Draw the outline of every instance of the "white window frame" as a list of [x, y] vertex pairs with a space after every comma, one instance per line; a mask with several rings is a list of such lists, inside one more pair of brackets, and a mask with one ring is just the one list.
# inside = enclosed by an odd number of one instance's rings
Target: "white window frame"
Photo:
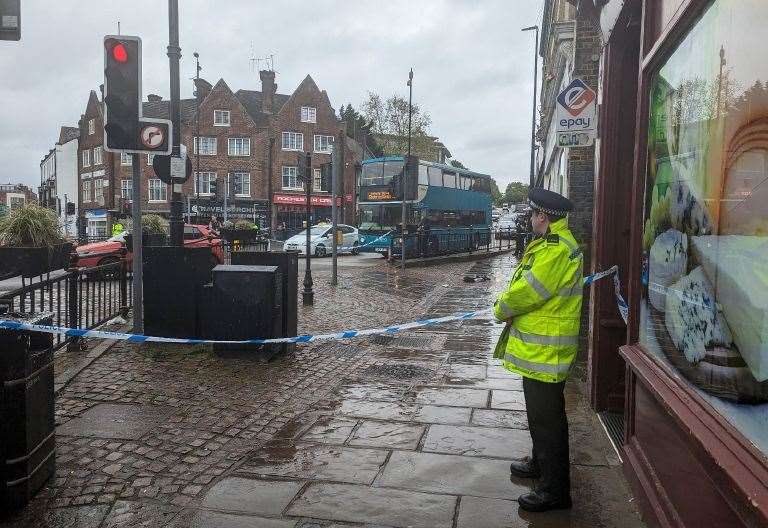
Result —
[[84, 149], [82, 152], [82, 165], [83, 167], [87, 167], [91, 166], [91, 150], [89, 149]]
[[88, 133], [89, 135], [93, 135], [95, 132], [95, 119], [90, 119], [88, 122]]
[[218, 109], [214, 111], [214, 126], [231, 126], [231, 114], [230, 110]]
[[217, 155], [217, 137], [207, 136], [200, 136], [200, 138], [194, 136], [193, 143], [193, 153], [196, 154], [198, 153], [198, 147], [199, 139], [202, 139], [200, 153], [201, 156], [213, 156]]
[[121, 166], [131, 166], [132, 164], [132, 159], [131, 154], [128, 154], [124, 152], [120, 152], [120, 158]]
[[[231, 179], [233, 187], [235, 191], [235, 197], [251, 197], [251, 188], [250, 173], [241, 171], [235, 171], [231, 173]], [[243, 192], [237, 193], [237, 178], [238, 176], [242, 178], [240, 186], [241, 186], [241, 191], [243, 191], [247, 188], [247, 192]]]
[[322, 170], [318, 168], [313, 168], [313, 173], [312, 192], [327, 192], [322, 189]]
[[[334, 136], [330, 135], [313, 135], [313, 151], [316, 153], [324, 153], [328, 154], [332, 153], [332, 149], [334, 142]], [[323, 149], [323, 140], [327, 141], [326, 142], [326, 147], [327, 148]]]
[[316, 107], [302, 106], [300, 112], [300, 121], [306, 123], [317, 123], [317, 111]]
[[99, 165], [103, 163], [103, 148], [102, 146], [98, 146], [93, 148], [93, 165]]
[[121, 182], [120, 195], [122, 200], [132, 200], [132, 179], [122, 179]]
[[282, 131], [282, 141], [281, 145], [283, 151], [303, 151], [303, 133], [287, 131]]
[[[148, 202], [152, 203], [167, 202], [167, 189], [165, 184], [159, 179], [153, 179], [148, 179], [148, 184], [147, 188], [148, 192]], [[159, 190], [160, 198], [158, 199], [154, 199], [152, 198], [154, 190]]]
[[[283, 166], [281, 173], [281, 182], [283, 190], [303, 190], [301, 183], [298, 176], [298, 166]], [[291, 178], [295, 181], [295, 186], [290, 186]], [[286, 177], [288, 177], [289, 185], [286, 186]]]
[[88, 180], [82, 182], [82, 202], [91, 202], [91, 182], [92, 181]]
[[202, 196], [212, 196], [213, 194], [210, 190], [210, 182], [216, 180], [216, 172], [210, 171], [201, 171], [198, 173], [194, 173], [195, 178], [194, 183], [194, 188], [196, 195], [198, 192], [198, 185], [200, 186], [199, 195]]
[[147, 156], [147, 165], [152, 167], [155, 154], [151, 153], [148, 153]]
[[[228, 138], [228, 156], [239, 157], [246, 157], [250, 156], [250, 138], [246, 137], [235, 137], [231, 138]], [[233, 149], [233, 143], [236, 147], [240, 141], [240, 148]]]
[[104, 198], [104, 184], [103, 186], [104, 180], [100, 178], [94, 180], [94, 198], [93, 196], [94, 202], [98, 203], [103, 202]]

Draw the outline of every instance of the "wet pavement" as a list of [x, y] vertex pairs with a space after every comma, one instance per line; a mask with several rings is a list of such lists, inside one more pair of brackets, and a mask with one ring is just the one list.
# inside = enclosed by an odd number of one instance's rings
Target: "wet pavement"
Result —
[[[530, 479], [510, 479], [508, 462], [531, 452], [521, 379], [505, 371], [490, 354], [501, 327], [486, 319], [343, 343], [319, 343], [298, 348], [296, 352], [267, 363], [245, 359], [221, 359], [206, 349], [119, 344], [100, 357], [62, 389], [57, 400], [57, 474], [25, 511], [0, 526], [91, 527], [97, 528], [147, 526], [233, 528], [429, 527], [466, 528], [523, 527], [642, 527], [618, 461], [594, 414], [588, 408], [580, 379], [570, 380], [566, 392], [572, 440], [573, 511], [529, 515], [520, 511], [515, 498], [536, 486]], [[330, 288], [322, 271], [315, 276], [317, 305], [301, 309], [300, 332], [316, 332], [381, 325], [487, 307], [506, 281], [514, 260], [505, 256], [478, 263], [456, 263], [400, 272], [383, 266], [348, 270], [337, 289]], [[468, 271], [491, 276], [490, 282], [465, 283], [460, 279]]]

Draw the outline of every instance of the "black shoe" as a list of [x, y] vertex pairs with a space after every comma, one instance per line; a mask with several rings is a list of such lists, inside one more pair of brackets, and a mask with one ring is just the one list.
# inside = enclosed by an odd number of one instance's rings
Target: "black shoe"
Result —
[[523, 460], [512, 462], [510, 466], [510, 472], [512, 476], [523, 478], [532, 478], [536, 479], [540, 477], [540, 471], [537, 464], [534, 463], [529, 457], [525, 457]]
[[563, 496], [559, 496], [543, 491], [539, 491], [521, 495], [518, 499], [519, 507], [525, 511], [534, 512], [543, 512], [551, 510], [564, 509], [570, 509], [572, 506], [570, 495]]

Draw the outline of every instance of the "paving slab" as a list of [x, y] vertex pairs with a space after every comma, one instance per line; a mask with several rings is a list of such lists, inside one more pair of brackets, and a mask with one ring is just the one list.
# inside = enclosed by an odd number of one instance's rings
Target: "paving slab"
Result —
[[323, 483], [313, 483], [288, 509], [288, 515], [340, 521], [356, 522], [405, 528], [451, 528], [457, 497], [390, 489], [380, 489], [363, 486]]
[[258, 451], [256, 456], [252, 457], [238, 469], [239, 473], [313, 480], [329, 480], [338, 482], [368, 484], [372, 483], [386, 459], [388, 451], [358, 448], [346, 448], [331, 446], [302, 445], [296, 446], [289, 445], [282, 447], [273, 447]]
[[468, 408], [408, 404], [397, 402], [375, 402], [364, 400], [344, 400], [339, 409], [340, 414], [356, 417], [409, 422], [454, 424], [468, 424], [472, 410]]
[[323, 417], [311, 428], [302, 436], [302, 440], [327, 444], [342, 445], [346, 442], [359, 420], [335, 417]]
[[349, 441], [349, 445], [361, 446], [380, 447], [390, 449], [416, 449], [417, 446], [425, 430], [425, 426], [417, 425], [412, 425], [396, 422], [370, 421], [365, 421], [361, 425], [355, 432]]
[[423, 388], [417, 389], [416, 402], [423, 404], [443, 406], [472, 407], [476, 407], [483, 408], [487, 407], [488, 395], [488, 390], [449, 388], [428, 388]]
[[[82, 506], [47, 510], [42, 526], [45, 527], [68, 528], [98, 528], [110, 510], [110, 505], [98, 505], [96, 506]], [[26, 526], [36, 526], [35, 524], [25, 525]]]
[[512, 499], [531, 490], [533, 481], [526, 479], [518, 479], [510, 480], [509, 461], [484, 459], [473, 457], [417, 452], [397, 451], [392, 454], [381, 476], [376, 479], [375, 486], [457, 495], [468, 495], [493, 498]]
[[104, 403], [96, 405], [79, 416], [56, 428], [57, 435], [74, 436], [88, 436], [113, 439], [137, 439], [160, 423], [164, 422], [173, 411], [171, 407], [152, 405], [134, 405]]
[[251, 479], [239, 477], [229, 477], [218, 482], [204, 496], [201, 507], [251, 515], [279, 516], [300, 490], [304, 483], [300, 481], [271, 480]]
[[357, 384], [355, 385], [349, 385], [341, 387], [336, 393], [343, 398], [359, 399], [375, 401], [400, 401], [403, 397], [406, 387], [391, 387], [372, 385], [365, 385]]
[[525, 411], [526, 409], [524, 394], [522, 391], [493, 390], [491, 398], [491, 408], [498, 409], [505, 409], [510, 410]]
[[202, 510], [187, 512], [173, 523], [174, 528], [294, 528], [299, 521], [295, 520], [288, 520], [240, 515]]
[[464, 426], [433, 425], [429, 429], [422, 448], [426, 452], [431, 452], [472, 456], [518, 459], [531, 454], [531, 440], [528, 431], [516, 429]]
[[487, 371], [487, 378], [495, 378], [506, 379], [511, 378], [522, 379], [521, 375], [511, 372], [505, 369], [501, 364], [497, 365], [489, 364]]
[[479, 365], [456, 363], [452, 363], [450, 366], [448, 375], [452, 377], [466, 379], [485, 379], [487, 367], [483, 364]]
[[519, 506], [516, 500], [507, 500], [465, 496], [460, 499], [459, 511], [456, 528], [526, 528], [530, 526], [542, 527], [538, 522], [532, 525], [519, 515]]
[[514, 411], [491, 409], [474, 409], [470, 423], [472, 426], [478, 426], [523, 429], [528, 429], [527, 415], [525, 411]]

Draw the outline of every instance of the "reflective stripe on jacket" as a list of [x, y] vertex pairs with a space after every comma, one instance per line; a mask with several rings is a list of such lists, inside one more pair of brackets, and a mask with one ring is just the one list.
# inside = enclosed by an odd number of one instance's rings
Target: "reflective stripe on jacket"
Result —
[[566, 379], [578, 349], [579, 329], [583, 284], [583, 256], [565, 218], [550, 224], [548, 234], [531, 242], [526, 249], [506, 290], [499, 297], [493, 306], [496, 319], [507, 321], [507, 325], [499, 340], [494, 357], [503, 358], [505, 369], [545, 382], [559, 382]]

